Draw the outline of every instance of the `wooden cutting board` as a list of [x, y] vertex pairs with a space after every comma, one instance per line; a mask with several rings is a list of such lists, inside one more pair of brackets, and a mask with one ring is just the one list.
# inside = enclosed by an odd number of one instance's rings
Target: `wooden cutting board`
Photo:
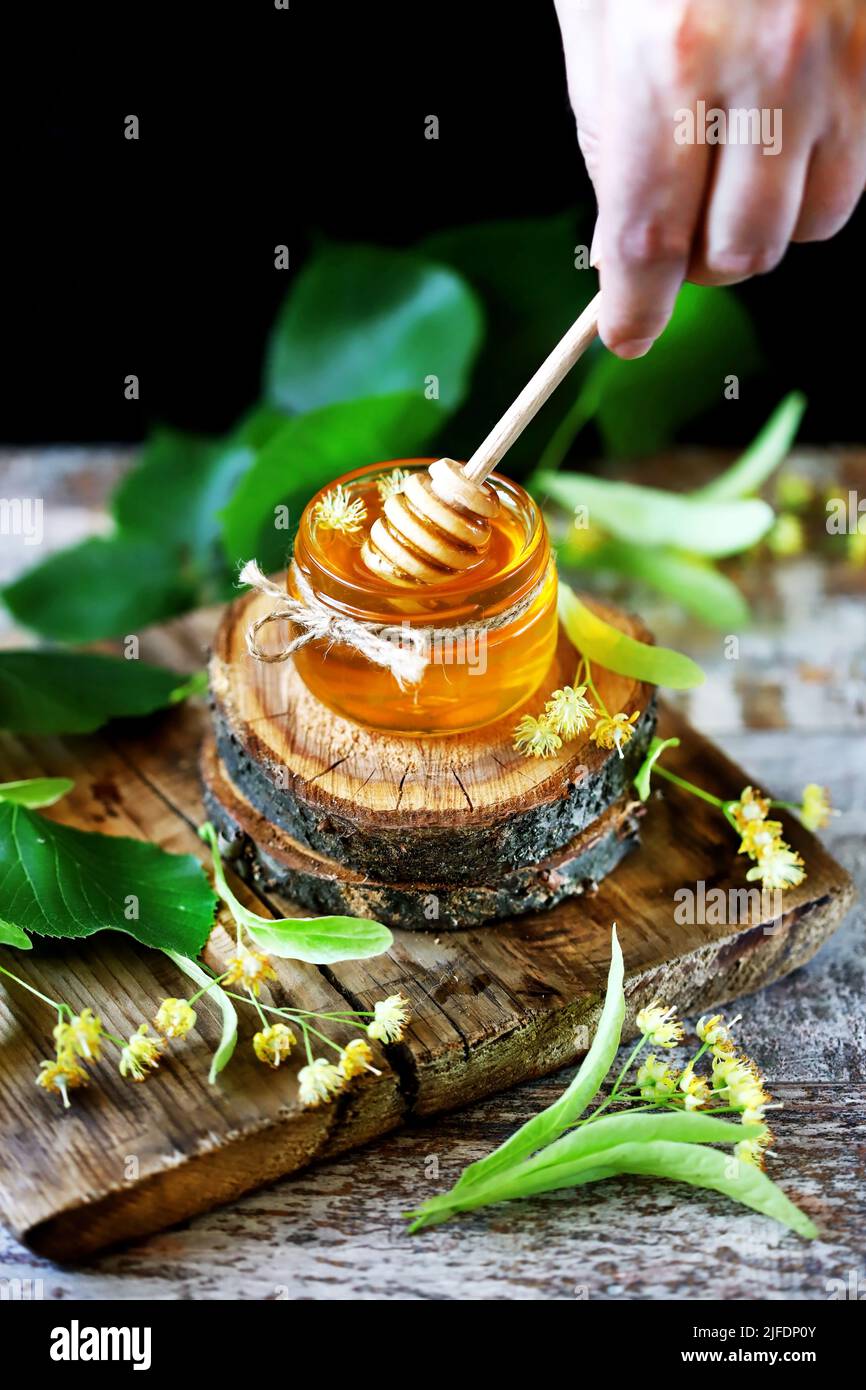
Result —
[[[309, 1009], [370, 1008], [374, 999], [401, 989], [411, 1000], [413, 1019], [408, 1039], [381, 1056], [382, 1075], [357, 1084], [329, 1108], [307, 1112], [298, 1107], [293, 1071], [273, 1073], [255, 1061], [248, 1043], [255, 1024], [245, 1017], [236, 1056], [213, 1088], [206, 1077], [219, 1030], [215, 1016], [201, 1008], [199, 1026], [146, 1085], [130, 1085], [103, 1062], [89, 1090], [76, 1093], [69, 1112], [33, 1085], [39, 1061], [50, 1049], [53, 1016], [39, 1001], [14, 986], [0, 988], [0, 1215], [18, 1237], [51, 1258], [67, 1260], [164, 1227], [306, 1165], [359, 1145], [411, 1119], [449, 1109], [572, 1062], [586, 1050], [599, 1012], [608, 965], [611, 921], [617, 921], [627, 969], [628, 1037], [637, 1010], [657, 995], [689, 1015], [755, 989], [805, 962], [839, 923], [855, 895], [849, 877], [809, 833], [790, 820], [785, 832], [809, 865], [807, 882], [785, 897], [785, 915], [775, 923], [681, 924], [674, 920], [675, 890], [698, 883], [725, 890], [742, 887], [744, 861], [735, 858], [733, 838], [708, 806], [671, 788], [651, 801], [641, 827], [642, 843], [597, 890], [553, 908], [470, 930], [435, 933], [396, 932], [392, 951], [376, 959], [321, 968], [281, 961], [276, 997]], [[48, 814], [77, 827], [152, 839], [171, 851], [205, 854], [195, 831], [203, 816], [198, 770], [200, 747], [210, 725], [204, 705], [188, 706], [84, 738], [0, 738], [0, 781], [46, 774], [74, 777], [76, 789]], [[90, 1003], [113, 1031], [124, 1034], [152, 1015], [160, 999], [187, 986], [167, 959], [117, 934], [106, 933], [79, 946], [40, 942], [31, 953], [0, 952], [0, 959], [34, 985], [78, 1008]], [[666, 759], [671, 767], [722, 795], [735, 795], [751, 778], [662, 706], [659, 732], [680, 734], [682, 747]], [[141, 656], [188, 671], [202, 666], [219, 614], [196, 614], [148, 634]], [[229, 938], [218, 927], [206, 954], [214, 967], [225, 957]], [[266, 905], [287, 916], [293, 907], [272, 893]]]

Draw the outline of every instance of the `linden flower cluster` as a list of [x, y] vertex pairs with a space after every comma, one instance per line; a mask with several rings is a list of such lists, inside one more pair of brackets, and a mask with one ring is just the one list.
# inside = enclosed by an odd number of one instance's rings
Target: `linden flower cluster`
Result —
[[398, 467], [391, 470], [378, 479], [376, 483], [377, 490], [383, 503], [402, 491], [405, 483], [410, 476], [409, 471]]
[[[589, 736], [599, 747], [617, 752], [622, 759], [623, 748], [632, 738], [639, 714], [636, 710], [630, 716], [622, 712], [610, 715], [593, 683], [589, 663], [584, 660], [579, 668], [575, 686], [567, 686], [553, 692], [540, 716], [524, 715], [514, 729], [514, 749], [526, 756], [543, 758], [555, 755], [565, 742], [572, 741], [592, 724]], [[598, 711], [586, 696], [588, 688], [598, 704]], [[585, 684], [576, 683], [584, 672]]]
[[[307, 1054], [307, 1063], [298, 1073], [299, 1099], [303, 1105], [314, 1108], [331, 1101], [344, 1090], [351, 1080], [365, 1072], [380, 1075], [381, 1071], [374, 1064], [374, 1054], [366, 1038], [384, 1043], [401, 1042], [409, 1019], [408, 1001], [398, 993], [375, 1003], [373, 1013], [307, 1014], [299, 1011], [272, 1009], [268, 1012], [291, 1018], [302, 1033]], [[254, 1035], [253, 1049], [257, 1058], [275, 1070], [288, 1059], [297, 1041], [296, 1033], [284, 1022], [269, 1024], [265, 1021], [261, 1030]], [[364, 1036], [353, 1039], [342, 1047], [334, 1043], [310, 1024], [310, 1018], [335, 1021], [361, 1028], [361, 1017], [369, 1017], [369, 1022], [363, 1028]], [[335, 1061], [313, 1056], [309, 1037], [310, 1031], [338, 1054]]]
[[[375, 1002], [373, 1010], [324, 1013], [273, 1007], [259, 1001], [262, 984], [278, 979], [268, 956], [239, 944], [224, 971], [190, 998], [163, 998], [152, 1021], [157, 1033], [152, 1036], [148, 1023], [143, 1023], [125, 1040], [110, 1033], [89, 1006], [76, 1015], [69, 1006], [38, 995], [57, 1010], [59, 1020], [54, 1030], [55, 1058], [42, 1062], [35, 1083], [45, 1091], [61, 1095], [65, 1108], [70, 1108], [69, 1092], [90, 1083], [88, 1067], [100, 1062], [106, 1041], [120, 1048], [119, 1071], [122, 1076], [140, 1084], [158, 1069], [169, 1041], [184, 1038], [197, 1024], [196, 1002], [212, 988], [241, 984], [247, 994], [225, 990], [231, 999], [254, 1006], [262, 1024], [251, 1045], [257, 1059], [275, 1070], [289, 1059], [301, 1033], [308, 1063], [298, 1072], [299, 1097], [303, 1105], [315, 1107], [334, 1099], [352, 1079], [366, 1072], [380, 1076], [370, 1041], [386, 1045], [402, 1041], [409, 1019], [408, 1000], [400, 993]], [[356, 1028], [362, 1035], [341, 1046], [331, 1040], [315, 1025], [326, 1022]], [[313, 1056], [311, 1037], [315, 1037], [336, 1054], [334, 1060]], [[36, 993], [26, 982], [3, 970], [22, 987]]]
[[799, 885], [806, 876], [803, 860], [782, 838], [783, 827], [781, 822], [767, 818], [771, 802], [749, 787], [745, 787], [738, 802], [730, 803], [728, 809], [729, 817], [742, 835], [738, 853], [747, 855], [756, 862], [746, 875], [748, 881], [760, 880], [765, 889], [772, 891]]
[[[55, 1058], [41, 1062], [35, 1083], [47, 1092], [61, 1095], [65, 1108], [69, 1107], [69, 1091], [89, 1085], [90, 1075], [86, 1068], [100, 1062], [105, 1042], [112, 1043], [120, 1049], [118, 1068], [123, 1077], [140, 1083], [159, 1066], [166, 1043], [165, 1036], [150, 1037], [148, 1024], [142, 1023], [125, 1041], [107, 1030], [98, 1016], [87, 1006], [76, 1015], [67, 1004], [49, 1000], [42, 996], [58, 1010], [58, 1022], [53, 1031], [55, 1043]], [[166, 1000], [165, 1004], [179, 1004], [183, 1002]], [[155, 1021], [159, 1027], [160, 1015]], [[25, 982], [19, 981], [27, 989]]]
[[803, 790], [800, 802], [772, 800], [750, 786], [745, 787], [738, 800], [724, 800], [663, 767], [658, 757], [669, 744], [677, 745], [679, 741], [653, 739], [645, 760], [633, 782], [643, 801], [649, 796], [649, 775], [658, 775], [717, 808], [740, 837], [739, 852], [755, 861], [745, 876], [748, 881], [761, 881], [762, 890], [773, 892], [798, 886], [807, 876], [803, 859], [783, 838], [782, 821], [770, 818], [770, 809], [779, 808], [795, 812], [805, 827], [812, 831], [825, 827], [837, 812], [832, 809], [827, 789], [815, 783], [808, 784]]
[[313, 506], [311, 514], [311, 529], [314, 536], [319, 529], [329, 530], [346, 534], [356, 534], [361, 528], [367, 516], [366, 506], [361, 498], [352, 498], [350, 490], [338, 483], [322, 495]]
[[[701, 1046], [681, 1070], [675, 1069], [653, 1051], [637, 1068], [634, 1088], [622, 1088], [621, 1084], [627, 1070], [644, 1046], [668, 1049], [682, 1042], [683, 1026], [674, 1016], [674, 1010], [655, 1001], [636, 1015], [640, 1039], [618, 1081], [611, 1099], [628, 1098], [641, 1107], [709, 1111], [716, 1114], [737, 1113], [743, 1124], [763, 1124], [762, 1132], [753, 1138], [740, 1140], [733, 1152], [740, 1161], [762, 1167], [772, 1139], [771, 1131], [765, 1123], [766, 1109], [775, 1108], [753, 1061], [736, 1050], [731, 1031], [740, 1016], [727, 1022], [720, 1013], [701, 1017], [695, 1027]], [[712, 1066], [709, 1073], [698, 1072], [697, 1065], [707, 1055]]]

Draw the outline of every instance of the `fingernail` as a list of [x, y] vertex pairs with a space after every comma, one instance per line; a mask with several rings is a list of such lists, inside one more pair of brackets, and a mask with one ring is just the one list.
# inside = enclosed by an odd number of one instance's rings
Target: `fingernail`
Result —
[[641, 357], [647, 353], [653, 344], [654, 340], [647, 338], [627, 340], [616, 344], [611, 348], [621, 359], [632, 359]]

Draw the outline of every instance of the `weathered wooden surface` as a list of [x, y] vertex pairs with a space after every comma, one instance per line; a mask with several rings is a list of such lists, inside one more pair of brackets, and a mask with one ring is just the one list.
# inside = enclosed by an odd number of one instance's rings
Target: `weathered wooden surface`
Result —
[[[806, 968], [733, 1006], [743, 1011], [742, 1036], [787, 1107], [774, 1122], [779, 1139], [775, 1176], [816, 1215], [825, 1237], [809, 1246], [719, 1197], [633, 1180], [484, 1213], [408, 1241], [402, 1234], [398, 1213], [441, 1185], [559, 1092], [570, 1071], [532, 1082], [462, 1112], [406, 1129], [333, 1163], [324, 1164], [184, 1226], [73, 1271], [58, 1269], [0, 1235], [0, 1276], [43, 1279], [45, 1297], [434, 1298], [828, 1298], [830, 1280], [858, 1275], [863, 1289], [862, 1131], [866, 1114], [863, 905]], [[711, 672], [707, 687], [683, 699], [695, 721], [723, 736], [726, 750], [781, 796], [796, 796], [806, 780], [826, 780], [844, 813], [823, 838], [866, 888], [866, 752], [863, 678], [866, 662], [863, 586], [856, 572], [825, 571], [810, 557], [782, 565], [762, 590], [757, 628], [741, 635], [740, 662], [726, 660], [721, 639], [635, 599], [662, 641], [686, 644]], [[431, 1176], [430, 1157], [438, 1158], [440, 1176]]]
[[[811, 835], [793, 824], [788, 835], [810, 865], [807, 883], [785, 896], [784, 915], [775, 922], [757, 911], [725, 925], [676, 923], [674, 891], [703, 881], [726, 890], [742, 885], [743, 865], [715, 812], [674, 788], [650, 807], [642, 845], [594, 894], [569, 900], [552, 909], [443, 935], [398, 931], [390, 952], [366, 961], [346, 962], [320, 970], [284, 962], [272, 996], [304, 1008], [370, 1008], [376, 999], [400, 990], [409, 996], [412, 1020], [406, 1043], [389, 1048], [381, 1077], [356, 1085], [335, 1105], [312, 1115], [298, 1108], [292, 1079], [302, 1059], [273, 1077], [249, 1057], [255, 1017], [245, 1019], [245, 1047], [215, 1088], [207, 1084], [208, 1056], [217, 1039], [213, 1020], [176, 1048], [147, 1086], [131, 1087], [105, 1066], [67, 1112], [32, 1084], [39, 1058], [49, 1049], [51, 1019], [42, 1003], [12, 986], [0, 992], [0, 1038], [5, 1076], [0, 1094], [1, 1214], [8, 1225], [38, 1251], [66, 1260], [162, 1227], [329, 1154], [373, 1138], [407, 1118], [435, 1114], [565, 1065], [585, 1051], [600, 1009], [612, 921], [617, 921], [625, 960], [628, 1015], [623, 1036], [633, 1036], [635, 1013], [659, 993], [683, 1011], [706, 1009], [804, 964], [838, 924], [852, 898], [849, 880]], [[34, 775], [73, 776], [76, 789], [46, 813], [67, 824], [147, 837], [174, 851], [203, 852], [192, 827], [201, 815], [196, 753], [208, 726], [206, 709], [189, 707], [83, 739], [0, 739], [0, 782]], [[4, 963], [50, 997], [94, 1008], [112, 1032], [126, 1035], [181, 986], [170, 967], [116, 936], [97, 943], [0, 954]], [[683, 739], [672, 763], [681, 774], [731, 796], [749, 779], [707, 742], [662, 709], [660, 729]], [[192, 656], [209, 621], [195, 616], [173, 623], [172, 644], [182, 641]], [[269, 891], [264, 906], [297, 916], [297, 904]], [[215, 969], [224, 962], [230, 939], [218, 937], [208, 949]], [[156, 629], [148, 640], [165, 657], [164, 638]]]
[[[249, 626], [274, 606], [269, 596], [249, 591], [227, 608], [220, 623], [209, 668], [218, 751], [232, 781], [257, 810], [307, 848], [386, 882], [457, 881], [474, 885], [495, 883], [503, 872], [542, 860], [590, 824], [628, 788], [655, 727], [655, 691], [647, 684], [598, 670], [600, 697], [608, 709], [640, 714], [624, 757], [597, 747], [586, 732], [548, 759], [526, 759], [513, 750], [513, 730], [520, 715], [538, 710], [543, 696], [535, 694], [509, 716], [478, 731], [420, 740], [364, 729], [327, 710], [306, 687], [291, 662], [262, 664], [249, 657], [244, 636]], [[543, 689], [548, 693], [574, 681], [578, 657], [563, 630]], [[601, 615], [634, 637], [649, 636], [637, 618], [599, 604]]]

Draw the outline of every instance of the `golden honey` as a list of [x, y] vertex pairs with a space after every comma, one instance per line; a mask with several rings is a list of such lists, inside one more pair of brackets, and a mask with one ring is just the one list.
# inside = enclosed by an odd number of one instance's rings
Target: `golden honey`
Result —
[[[509, 713], [538, 688], [550, 667], [557, 639], [556, 572], [544, 522], [534, 501], [519, 485], [494, 473], [490, 478], [501, 503], [487, 547], [470, 569], [435, 582], [399, 586], [369, 571], [360, 550], [371, 525], [383, 512], [378, 484], [396, 468], [425, 470], [431, 460], [399, 460], [347, 473], [316, 495], [304, 510], [295, 542], [294, 559], [318, 600], [339, 616], [423, 632], [428, 663], [419, 683], [401, 688], [392, 672], [351, 647], [318, 639], [300, 647], [293, 657], [299, 674], [319, 700], [338, 714], [368, 727], [411, 735], [448, 734], [480, 727]], [[364, 504], [366, 515], [358, 531], [346, 533], [316, 524], [316, 505], [339, 483]], [[293, 597], [300, 597], [290, 569], [288, 587]]]

